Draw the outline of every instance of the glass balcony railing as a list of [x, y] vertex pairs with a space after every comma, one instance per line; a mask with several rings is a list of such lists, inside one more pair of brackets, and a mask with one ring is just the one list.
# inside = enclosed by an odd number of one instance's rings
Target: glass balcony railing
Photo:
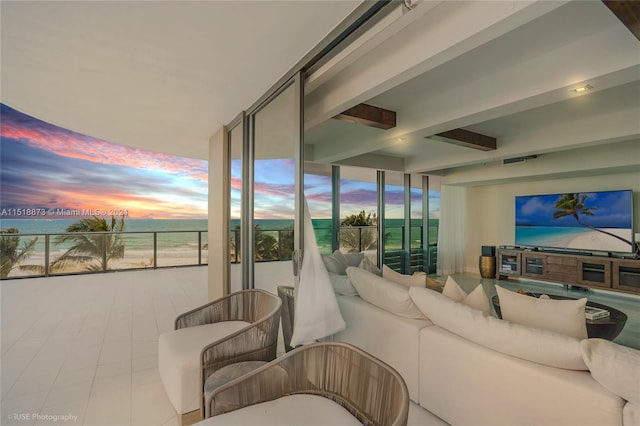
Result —
[[[398, 272], [411, 273], [417, 271], [426, 271], [425, 267], [428, 263], [428, 273], [435, 273], [437, 252], [437, 243], [429, 244], [427, 250], [429, 261], [425, 263], [422, 235], [422, 227], [412, 227], [411, 244], [411, 253], [408, 259], [404, 254], [404, 226], [385, 226], [387, 244], [384, 255], [384, 263]], [[293, 233], [290, 228], [283, 230], [256, 230], [256, 262], [262, 262], [290, 260], [293, 247]], [[344, 252], [375, 252], [378, 248], [377, 226], [349, 226], [340, 228], [339, 233], [340, 250]], [[331, 234], [331, 228], [321, 227], [314, 227], [316, 239], [321, 254], [330, 254], [332, 245]], [[238, 248], [240, 247], [240, 229], [231, 230], [230, 239], [231, 243], [230, 258], [230, 263], [239, 263], [241, 259]]]
[[[170, 267], [208, 265], [208, 231], [171, 231], [127, 232], [108, 232], [48, 234], [0, 234], [0, 260], [2, 268], [1, 279], [36, 277]], [[408, 258], [404, 255], [403, 227], [387, 227], [387, 247], [384, 254], [384, 262], [393, 269], [407, 273], [424, 269], [425, 263], [421, 229], [412, 236], [411, 253]], [[256, 262], [266, 262], [291, 260], [294, 239], [292, 229], [255, 230]], [[378, 248], [377, 227], [365, 226], [341, 227], [339, 232], [340, 250], [346, 252], [375, 252]], [[321, 254], [331, 253], [331, 228], [317, 228], [315, 232]], [[230, 232], [230, 263], [240, 263], [240, 229], [235, 229]], [[427, 251], [429, 256], [429, 272], [434, 269], [437, 249], [436, 244], [430, 244]]]
[[79, 232], [56, 234], [0, 234], [1, 279], [5, 279], [61, 275], [169, 267], [208, 265], [208, 231], [176, 231], [128, 232], [97, 232], [85, 233]]

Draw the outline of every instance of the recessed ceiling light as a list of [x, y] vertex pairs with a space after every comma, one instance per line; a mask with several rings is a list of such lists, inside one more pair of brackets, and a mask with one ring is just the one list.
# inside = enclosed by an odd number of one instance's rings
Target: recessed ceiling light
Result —
[[572, 90], [577, 93], [582, 93], [592, 89], [594, 88], [590, 85], [586, 84], [586, 85], [579, 86], [573, 89]]
[[405, 138], [399, 137], [400, 138], [396, 138], [395, 141], [400, 142], [406, 141], [405, 140]]

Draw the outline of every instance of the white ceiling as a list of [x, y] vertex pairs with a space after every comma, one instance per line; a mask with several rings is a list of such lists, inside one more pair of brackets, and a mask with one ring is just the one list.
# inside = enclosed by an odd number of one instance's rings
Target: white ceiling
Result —
[[15, 109], [62, 127], [112, 142], [183, 156], [206, 159], [208, 155], [208, 140], [219, 127], [231, 121], [240, 111], [249, 107], [358, 5], [358, 1], [28, 1], [4, 1], [0, 2], [1, 20], [1, 101]]
[[[556, 176], [562, 172], [540, 165], [547, 161], [575, 175], [601, 169], [640, 170], [640, 43], [601, 1], [447, 1], [429, 0], [408, 12], [400, 7], [338, 57], [310, 77], [305, 100], [306, 156], [315, 163], [363, 165], [412, 173], [436, 174], [453, 182], [483, 182], [474, 169], [497, 178], [515, 175], [485, 168], [506, 158], [536, 154], [529, 172]], [[117, 143], [197, 158], [207, 158], [208, 137], [243, 109], [248, 107], [355, 8], [359, 2], [335, 1], [266, 1], [142, 2], [2, 2], [2, 103], [54, 124]], [[397, 111], [397, 127], [386, 131], [339, 121], [330, 118], [361, 102]], [[454, 128], [463, 128], [498, 138], [498, 150], [485, 152], [424, 138]], [[578, 95], [572, 89], [586, 82], [594, 89]], [[589, 161], [566, 160], [589, 157]]]
[[[309, 95], [306, 142], [312, 146], [309, 160], [353, 165], [374, 164], [381, 168], [449, 176], [456, 171], [496, 163], [508, 158], [536, 154], [540, 164], [559, 152], [606, 145], [621, 152], [620, 170], [627, 166], [640, 171], [640, 42], [601, 1], [481, 2], [445, 2], [424, 3], [406, 15], [416, 14], [400, 29], [396, 29], [384, 42], [376, 41], [377, 47], [355, 60]], [[397, 128], [383, 130], [331, 119], [334, 114], [361, 102], [397, 112]], [[425, 138], [431, 135], [458, 128], [462, 128], [497, 138], [497, 150], [486, 152]], [[572, 89], [588, 82], [594, 89], [578, 95]], [[484, 179], [476, 175], [471, 178], [477, 184]], [[585, 160], [583, 168], [594, 167]], [[634, 139], [636, 144], [619, 144]], [[376, 77], [386, 72], [387, 78]]]

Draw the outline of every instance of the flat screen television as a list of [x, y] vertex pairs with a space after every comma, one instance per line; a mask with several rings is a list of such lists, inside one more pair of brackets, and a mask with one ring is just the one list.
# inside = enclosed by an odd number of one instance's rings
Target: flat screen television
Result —
[[520, 246], [559, 249], [573, 251], [594, 251], [628, 253], [633, 252], [634, 247], [633, 236], [632, 190], [627, 190], [569, 193], [538, 195], [515, 196], [515, 245]]

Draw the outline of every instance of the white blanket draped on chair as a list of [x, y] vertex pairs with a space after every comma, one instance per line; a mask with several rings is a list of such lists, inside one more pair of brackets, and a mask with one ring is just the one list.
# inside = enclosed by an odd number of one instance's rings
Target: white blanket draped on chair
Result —
[[343, 330], [346, 326], [339, 309], [334, 291], [319, 251], [311, 219], [307, 202], [305, 197], [304, 204], [304, 256], [300, 274], [300, 282], [298, 286], [295, 302], [295, 312], [294, 327], [291, 342], [291, 346], [311, 343], [317, 340]]

